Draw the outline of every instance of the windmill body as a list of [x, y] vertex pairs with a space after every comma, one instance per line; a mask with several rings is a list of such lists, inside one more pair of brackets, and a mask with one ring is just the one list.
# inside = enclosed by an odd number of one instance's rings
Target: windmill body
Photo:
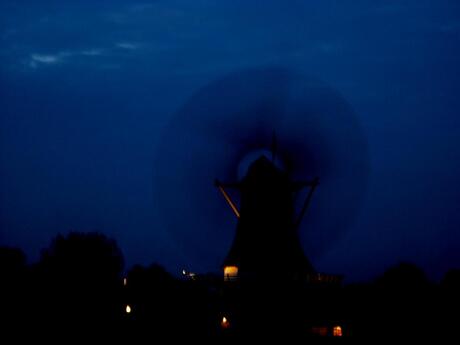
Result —
[[302, 279], [313, 273], [314, 269], [304, 253], [298, 237], [297, 224], [294, 213], [294, 196], [300, 185], [291, 181], [287, 173], [281, 170], [265, 156], [261, 156], [249, 166], [246, 176], [237, 184], [233, 186], [240, 192], [240, 210], [237, 209], [223, 189], [223, 185], [219, 185], [227, 200], [236, 211], [238, 221], [235, 238], [224, 263], [224, 273], [226, 280], [237, 279], [270, 279], [282, 277], [286, 279]]

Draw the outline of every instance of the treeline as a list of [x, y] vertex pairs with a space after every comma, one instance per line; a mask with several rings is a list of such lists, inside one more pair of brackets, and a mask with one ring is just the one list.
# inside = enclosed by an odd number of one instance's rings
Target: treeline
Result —
[[[27, 264], [23, 251], [17, 248], [0, 247], [0, 315], [2, 322], [1, 333], [17, 338], [33, 336], [35, 340], [49, 340], [53, 338], [59, 342], [73, 339], [88, 340], [98, 337], [105, 341], [118, 341], [124, 338], [131, 343], [151, 338], [199, 338], [214, 337], [218, 334], [220, 327], [217, 314], [216, 292], [202, 282], [175, 278], [156, 263], [146, 267], [135, 264], [125, 275], [123, 255], [115, 241], [99, 233], [81, 233], [73, 232], [65, 236], [59, 235], [53, 239], [49, 247], [43, 250], [37, 263]], [[62, 333], [72, 338], [61, 338]]]
[[123, 255], [115, 241], [99, 233], [71, 233], [66, 236], [58, 235], [42, 253], [37, 263], [27, 264], [24, 253], [18, 248], [0, 247], [0, 309], [2, 324], [2, 336], [20, 342], [21, 338], [62, 342], [95, 340], [138, 343], [156, 339], [183, 340], [231, 340], [248, 334], [266, 336], [273, 334], [314, 338], [314, 330], [340, 324], [343, 338], [395, 338], [401, 334], [416, 338], [431, 336], [439, 337], [457, 335], [460, 285], [460, 269], [451, 269], [440, 283], [430, 282], [421, 269], [411, 263], [402, 263], [389, 269], [377, 280], [366, 284], [329, 287], [293, 286], [279, 282], [275, 286], [270, 279], [254, 287], [224, 283], [220, 276], [187, 276], [182, 279], [174, 277], [157, 264], [146, 267], [137, 265], [129, 269], [125, 275]]

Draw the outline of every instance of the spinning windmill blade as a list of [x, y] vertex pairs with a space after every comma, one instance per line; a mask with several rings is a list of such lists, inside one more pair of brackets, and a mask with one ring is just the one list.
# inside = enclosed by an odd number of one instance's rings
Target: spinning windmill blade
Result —
[[[226, 181], [238, 181], [252, 159], [271, 151], [274, 130], [277, 138], [276, 159], [294, 180], [304, 180], [319, 176], [321, 180], [321, 186], [316, 193], [307, 218], [300, 225], [300, 235], [304, 249], [312, 261], [331, 246], [349, 227], [357, 213], [365, 190], [368, 171], [368, 160], [365, 137], [352, 109], [339, 94], [319, 81], [282, 68], [240, 70], [210, 83], [192, 96], [175, 115], [163, 134], [156, 156], [154, 181], [156, 197], [160, 208], [162, 227], [170, 233], [189, 261], [201, 270], [212, 270], [219, 267], [231, 244], [235, 231], [236, 220], [216, 191], [213, 182], [216, 177]], [[302, 206], [299, 201], [299, 213]]]

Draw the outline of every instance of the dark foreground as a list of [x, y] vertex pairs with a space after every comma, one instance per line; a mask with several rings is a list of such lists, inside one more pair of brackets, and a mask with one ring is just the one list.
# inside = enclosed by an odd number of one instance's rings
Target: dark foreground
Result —
[[158, 265], [132, 267], [126, 275], [122, 274], [122, 257], [114, 243], [99, 235], [70, 238], [58, 237], [49, 249], [44, 251], [40, 262], [27, 266], [20, 250], [8, 248], [0, 249], [1, 289], [0, 295], [1, 331], [2, 339], [12, 339], [14, 344], [32, 338], [37, 341], [66, 343], [76, 341], [92, 342], [97, 340], [105, 342], [150, 343], [163, 339], [160, 343], [182, 340], [219, 343], [239, 341], [246, 339], [265, 340], [280, 340], [284, 343], [337, 343], [384, 339], [396, 340], [402, 337], [410, 339], [459, 339], [460, 281], [460, 270], [452, 270], [437, 284], [428, 281], [422, 271], [412, 264], [401, 264], [390, 269], [378, 279], [367, 284], [351, 285], [293, 282], [278, 276], [256, 281], [224, 281], [222, 276], [185, 274], [180, 278], [175, 278]]

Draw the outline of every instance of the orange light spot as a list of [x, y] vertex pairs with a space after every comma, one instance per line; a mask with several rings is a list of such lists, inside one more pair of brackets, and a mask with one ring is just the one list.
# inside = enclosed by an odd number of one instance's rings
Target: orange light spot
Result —
[[225, 329], [229, 328], [230, 326], [230, 324], [227, 318], [224, 316], [221, 321], [221, 327]]
[[334, 326], [333, 329], [333, 336], [336, 337], [342, 337], [343, 335], [342, 329], [341, 326]]
[[238, 267], [236, 266], [225, 266], [224, 269], [224, 281], [229, 281], [236, 280], [238, 276]]

